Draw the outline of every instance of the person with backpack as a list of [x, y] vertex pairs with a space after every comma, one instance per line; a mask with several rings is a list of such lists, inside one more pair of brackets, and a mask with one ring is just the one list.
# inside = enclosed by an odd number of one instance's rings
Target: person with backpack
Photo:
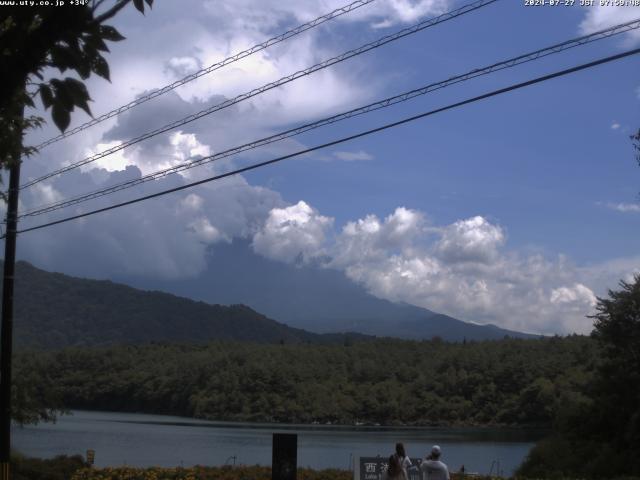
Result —
[[408, 480], [408, 476], [407, 469], [412, 466], [411, 460], [406, 454], [403, 443], [396, 443], [395, 453], [390, 456], [387, 470], [386, 480]]

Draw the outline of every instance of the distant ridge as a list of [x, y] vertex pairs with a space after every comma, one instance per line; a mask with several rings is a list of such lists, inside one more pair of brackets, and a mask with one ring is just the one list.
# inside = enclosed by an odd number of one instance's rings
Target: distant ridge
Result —
[[248, 241], [234, 240], [232, 244], [220, 243], [211, 249], [207, 268], [200, 276], [190, 279], [172, 280], [126, 277], [119, 279], [125, 283], [139, 287], [166, 291], [211, 303], [230, 304], [242, 303], [279, 321], [295, 327], [318, 333], [354, 331], [369, 335], [386, 336], [407, 339], [429, 339], [436, 336], [448, 341], [479, 340], [496, 340], [508, 336], [514, 338], [534, 338], [538, 336], [504, 329], [491, 325], [478, 325], [412, 305], [392, 302], [372, 296], [361, 286], [348, 279], [342, 271], [310, 265], [291, 265], [268, 259], [254, 253]]
[[81, 279], [58, 273], [45, 272], [23, 261], [16, 263], [14, 339], [17, 347], [52, 349], [73, 346], [89, 346], [119, 344], [140, 344], [154, 342], [204, 343], [213, 340], [227, 340], [266, 343], [338, 343], [365, 337], [361, 335], [322, 335], [291, 327], [275, 321], [243, 305], [213, 305], [156, 291], [143, 291], [109, 281]]

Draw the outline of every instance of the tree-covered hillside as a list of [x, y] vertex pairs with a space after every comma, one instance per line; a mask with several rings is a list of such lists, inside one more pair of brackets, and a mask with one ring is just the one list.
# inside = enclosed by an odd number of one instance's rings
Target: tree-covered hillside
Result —
[[16, 266], [15, 309], [15, 342], [18, 348], [22, 347], [51, 349], [69, 346], [83, 346], [125, 344], [139, 344], [157, 341], [188, 342], [203, 343], [213, 340], [247, 341], [267, 343], [332, 343], [343, 343], [346, 339], [365, 338], [358, 335], [320, 335], [293, 328], [270, 319], [243, 305], [222, 306], [198, 302], [164, 293], [143, 291], [108, 281], [80, 279], [61, 274], [42, 271], [25, 262], [18, 262]]
[[71, 348], [56, 352], [23, 352], [15, 359], [17, 392], [28, 392], [19, 398], [33, 398], [28, 389], [38, 386], [50, 392], [60, 405], [69, 408], [172, 414], [219, 420], [295, 422], [319, 422], [436, 425], [478, 425], [501, 424], [549, 426], [558, 411], [579, 401], [583, 387], [591, 376], [596, 358], [595, 342], [585, 336], [531, 340], [509, 340], [453, 344], [439, 341], [412, 342], [396, 340], [380, 340], [349, 345], [269, 345], [215, 342], [208, 345], [171, 345], [125, 346], [102, 348]]
[[[25, 262], [18, 262], [16, 266], [15, 319], [15, 340], [17, 347], [46, 348], [124, 344], [141, 344], [155, 341], [204, 343], [214, 340], [249, 341], [267, 343], [339, 343], [370, 339], [375, 335], [414, 339], [440, 337], [446, 340], [514, 338], [533, 336], [502, 329], [492, 325], [475, 325], [409, 305], [399, 305], [367, 295], [366, 311], [376, 311], [373, 317], [364, 311], [357, 321], [349, 317], [349, 298], [355, 303], [363, 302], [363, 293], [352, 285], [339, 296], [324, 297], [321, 303], [332, 304], [330, 310], [334, 312], [344, 309], [345, 318], [315, 318], [312, 323], [296, 322], [289, 316], [284, 325], [280, 317], [268, 317], [243, 304], [221, 305], [201, 302], [158, 291], [141, 290], [109, 281], [90, 280], [41, 270]], [[254, 298], [259, 287], [248, 278], [244, 296], [236, 298]], [[289, 284], [289, 295], [299, 303], [309, 296]], [[201, 279], [210, 290], [215, 290], [222, 280]], [[317, 314], [318, 300], [309, 304], [309, 315]], [[338, 291], [347, 284], [342, 280], [333, 291]], [[281, 278], [272, 278], [271, 282], [277, 283]]]

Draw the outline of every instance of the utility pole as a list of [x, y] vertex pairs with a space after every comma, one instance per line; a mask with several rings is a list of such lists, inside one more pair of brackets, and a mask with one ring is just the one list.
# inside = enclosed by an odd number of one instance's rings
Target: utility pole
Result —
[[12, 349], [14, 279], [17, 227], [17, 218], [20, 175], [20, 156], [17, 152], [9, 169], [9, 185], [7, 206], [2, 301], [2, 310], [0, 334], [0, 452], [0, 480], [10, 480], [9, 468], [10, 464], [11, 438], [11, 371]]

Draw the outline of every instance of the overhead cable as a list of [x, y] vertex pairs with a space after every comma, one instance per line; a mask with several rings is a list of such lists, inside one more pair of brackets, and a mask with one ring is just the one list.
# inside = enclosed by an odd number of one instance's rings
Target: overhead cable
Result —
[[49, 145], [80, 132], [139, 105], [173, 90], [194, 80], [247, 57], [320, 25], [326, 22], [369, 4], [377, 0], [359, 0], [339, 8], [260, 43], [188, 75], [183, 78], [161, 88], [143, 95], [128, 103], [95, 118], [85, 123], [51, 138], [35, 147], [41, 149]]
[[34, 208], [21, 214], [18, 218], [37, 216], [104, 196], [179, 172], [183, 171], [295, 136], [305, 132], [357, 116], [388, 107], [443, 88], [487, 74], [526, 63], [582, 45], [640, 28], [640, 19], [632, 21], [609, 28], [508, 59], [437, 82], [354, 109], [328, 117], [213, 154], [207, 157], [196, 157], [187, 162], [155, 172], [124, 182], [70, 198]]
[[542, 76], [506, 87], [433, 110], [409, 117], [375, 128], [302, 150], [228, 172], [141, 197], [124, 202], [56, 220], [20, 230], [16, 233], [24, 233], [60, 224], [112, 210], [169, 194], [256, 169], [315, 151], [347, 142], [405, 124], [482, 100], [570, 74], [627, 57], [640, 53], [640, 47], [590, 62]]
[[195, 113], [176, 121], [117, 145], [106, 150], [66, 166], [27, 182], [19, 188], [23, 189], [32, 186], [56, 175], [61, 174], [103, 158], [140, 142], [177, 128], [213, 113], [219, 111], [263, 93], [341, 62], [382, 46], [386, 44], [430, 27], [461, 16], [493, 3], [499, 0], [478, 0], [433, 18], [422, 21], [410, 27], [405, 28], [393, 34], [387, 35], [374, 41], [329, 59], [265, 85]]

